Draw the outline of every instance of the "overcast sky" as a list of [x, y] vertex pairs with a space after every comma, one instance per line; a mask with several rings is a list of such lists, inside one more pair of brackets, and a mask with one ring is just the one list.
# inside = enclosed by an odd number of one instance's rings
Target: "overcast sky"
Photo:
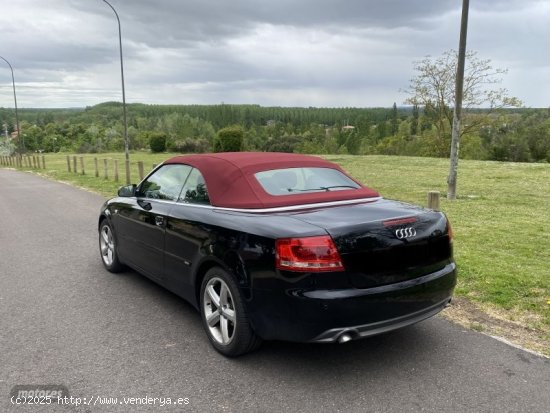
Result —
[[[252, 103], [268, 106], [390, 107], [394, 102], [401, 105], [407, 96], [399, 90], [406, 88], [412, 75], [412, 62], [428, 55], [439, 56], [446, 50], [458, 48], [461, 0], [121, 0], [110, 0], [121, 18], [127, 102], [178, 104]], [[80, 107], [113, 100], [121, 101], [120, 70], [117, 23], [113, 11], [101, 0], [3, 0], [0, 9], [0, 54], [14, 66], [18, 107]], [[529, 107], [550, 107], [550, 0], [471, 0], [467, 49], [476, 50], [481, 58], [491, 59], [495, 67], [510, 69], [501, 84]], [[14, 107], [9, 67], [0, 59], [0, 107]]]

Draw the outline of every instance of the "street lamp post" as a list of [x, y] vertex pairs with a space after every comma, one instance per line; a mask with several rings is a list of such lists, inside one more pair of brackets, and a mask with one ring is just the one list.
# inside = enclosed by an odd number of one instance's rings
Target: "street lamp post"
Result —
[[[18, 114], [18, 109], [17, 102], [15, 85], [13, 68], [9, 61], [3, 57], [1, 56], [0, 55], [0, 59], [4, 60], [8, 65], [10, 67], [12, 79], [13, 90], [15, 109], [16, 124], [18, 141], [19, 141], [20, 135], [20, 128]], [[21, 141], [23, 151], [25, 148], [24, 141], [25, 140]]]
[[127, 125], [126, 101], [125, 98], [124, 73], [123, 64], [122, 41], [120, 20], [118, 14], [115, 9], [107, 0], [103, 0], [113, 11], [116, 17], [118, 24], [120, 57], [121, 77], [122, 88], [123, 108], [124, 136], [125, 149], [126, 181], [127, 184], [130, 184], [129, 155], [129, 147]]

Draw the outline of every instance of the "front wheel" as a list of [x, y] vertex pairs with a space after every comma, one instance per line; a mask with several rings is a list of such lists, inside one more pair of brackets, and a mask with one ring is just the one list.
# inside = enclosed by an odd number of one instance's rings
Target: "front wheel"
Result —
[[200, 295], [201, 299], [200, 307], [203, 324], [211, 343], [217, 351], [226, 356], [233, 357], [241, 355], [254, 350], [261, 344], [261, 339], [255, 334], [250, 325], [238, 287], [229, 274], [220, 268], [209, 269], [202, 282]]
[[119, 261], [116, 249], [116, 243], [113, 231], [110, 225], [106, 219], [101, 222], [99, 233], [99, 246], [101, 258], [104, 265], [107, 270], [113, 273], [116, 273], [121, 271], [123, 267], [120, 261]]

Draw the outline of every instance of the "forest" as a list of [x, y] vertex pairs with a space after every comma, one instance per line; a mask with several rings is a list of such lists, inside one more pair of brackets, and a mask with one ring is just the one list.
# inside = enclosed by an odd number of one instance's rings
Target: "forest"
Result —
[[[214, 149], [216, 136], [222, 128], [238, 124], [243, 131], [242, 150], [293, 152], [320, 154], [378, 154], [441, 157], [449, 157], [451, 126], [438, 121], [436, 111], [428, 106], [398, 106], [394, 103], [390, 108], [338, 108], [264, 107], [257, 105], [220, 104], [216, 105], [165, 105], [127, 104], [129, 145], [131, 150], [149, 150], [152, 138], [161, 136], [166, 143], [166, 150], [184, 153], [210, 151]], [[20, 134], [17, 138], [14, 109], [0, 107], [0, 124], [2, 128], [0, 152], [61, 152], [94, 153], [124, 150], [122, 103], [107, 102], [86, 108], [64, 109], [19, 109]], [[509, 108], [500, 110], [470, 109], [464, 115], [460, 151], [461, 158], [470, 159], [524, 162], [550, 162], [550, 109]]]

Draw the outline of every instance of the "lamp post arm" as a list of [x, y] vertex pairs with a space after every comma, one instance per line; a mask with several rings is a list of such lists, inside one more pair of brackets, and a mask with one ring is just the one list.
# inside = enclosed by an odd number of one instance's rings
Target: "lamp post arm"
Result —
[[[14, 99], [15, 109], [16, 124], [18, 141], [19, 141], [21, 135], [20, 134], [20, 127], [18, 114], [18, 110], [16, 93], [14, 75], [13, 67], [12, 66], [8, 60], [1, 56], [0, 55], [0, 59], [4, 60], [8, 65], [11, 71], [12, 82]], [[25, 149], [24, 140], [20, 142], [22, 142], [22, 146], [23, 150]]]

